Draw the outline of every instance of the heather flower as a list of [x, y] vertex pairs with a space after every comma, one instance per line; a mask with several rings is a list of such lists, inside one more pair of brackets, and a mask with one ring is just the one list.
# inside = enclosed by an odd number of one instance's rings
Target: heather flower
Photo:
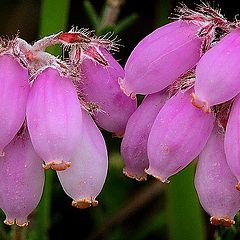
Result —
[[180, 20], [165, 25], [165, 26], [159, 28], [140, 41], [134, 49], [128, 59], [125, 66], [125, 75], [124, 79], [120, 80], [120, 84], [126, 94], [129, 95], [143, 94], [144, 95], [160, 91], [175, 81], [179, 77], [195, 66], [201, 55], [201, 48], [202, 40], [196, 35], [200, 31], [200, 27], [190, 22]]
[[[119, 76], [123, 76], [124, 72], [119, 64], [108, 51], [111, 47], [111, 41], [90, 36], [84, 29], [78, 32], [60, 33], [43, 38], [31, 45], [19, 38], [8, 40], [0, 39], [1, 48], [0, 53], [0, 91], [1, 95], [0, 108], [0, 125], [1, 135], [0, 146], [1, 156], [4, 148], [5, 153], [0, 162], [0, 170], [2, 179], [0, 185], [0, 206], [6, 214], [5, 223], [10, 225], [15, 223], [20, 226], [26, 226], [28, 222], [27, 218], [39, 202], [42, 193], [44, 177], [43, 170], [51, 168], [57, 171], [61, 183], [64, 190], [73, 200], [72, 205], [79, 208], [85, 208], [91, 206], [97, 206], [98, 202], [96, 198], [100, 193], [103, 187], [107, 173], [108, 163], [107, 150], [103, 136], [94, 121], [93, 114], [98, 125], [116, 134], [123, 134], [129, 117], [136, 108], [136, 101], [126, 96], [120, 89], [117, 81]], [[66, 62], [44, 51], [46, 47], [59, 43], [63, 44], [70, 48], [69, 52], [70, 60]], [[99, 90], [99, 95], [96, 99], [100, 103], [99, 107], [106, 111], [105, 115], [101, 117], [101, 111], [95, 113], [90, 106], [97, 105], [97, 103], [87, 101], [82, 95], [85, 91], [89, 93]], [[86, 60], [85, 72], [89, 72], [88, 84], [81, 86], [82, 75], [80, 73], [81, 64], [85, 65]], [[101, 81], [105, 82], [101, 89], [101, 84], [97, 85], [97, 80], [91, 71], [97, 71]], [[120, 109], [125, 111], [120, 114]], [[63, 170], [67, 172], [59, 172]]]
[[228, 34], [221, 40], [209, 50], [205, 53], [197, 65], [196, 70], [195, 93], [193, 96], [193, 100], [195, 105], [200, 107], [207, 111], [211, 106], [226, 102], [236, 96], [240, 91], [240, 86], [239, 82], [240, 74], [240, 70], [238, 66], [240, 59], [240, 29], [238, 28]]
[[129, 177], [134, 178], [139, 181], [146, 180], [147, 175], [144, 170], [148, 167], [149, 163], [147, 153], [147, 143], [149, 134], [154, 121], [158, 113], [163, 106], [169, 95], [164, 91], [163, 92], [148, 95], [144, 98], [142, 102], [135, 112], [130, 117], [127, 124], [125, 133], [121, 143], [121, 155], [123, 159], [125, 165], [123, 173]]
[[49, 67], [39, 73], [32, 86], [28, 99], [26, 117], [27, 115], [27, 124], [33, 145], [39, 156], [44, 160], [46, 169], [51, 168], [55, 170], [64, 170], [71, 165], [70, 160], [77, 146], [78, 140], [81, 134], [81, 128], [82, 114], [81, 109], [75, 88], [70, 79], [61, 76], [57, 69]]
[[63, 188], [67, 195], [68, 195], [73, 199], [72, 206], [79, 208], [86, 208], [92, 206], [97, 206], [99, 202], [95, 199], [101, 191], [104, 184], [107, 172], [108, 164], [108, 160], [107, 151], [104, 139], [100, 131], [89, 114], [83, 110], [83, 124], [82, 134], [78, 141], [78, 146], [74, 154], [70, 160], [71, 162], [71, 167], [64, 171], [57, 171], [58, 176]]
[[24, 121], [25, 117], [25, 113], [28, 94], [30, 88], [28, 82], [28, 73], [27, 69], [18, 62], [17, 58], [12, 55], [8, 54], [1, 54], [0, 57], [0, 113], [0, 156], [4, 154], [4, 149], [7, 144], [12, 140], [20, 128]]
[[24, 132], [16, 136], [5, 148], [5, 156], [1, 158], [0, 165], [0, 206], [6, 215], [5, 224], [11, 225], [15, 223], [20, 226], [24, 226], [28, 225], [28, 216], [35, 208], [40, 200], [42, 194], [44, 181], [44, 174], [42, 166], [42, 161], [34, 150], [28, 133]]
[[240, 179], [240, 158], [239, 160], [240, 154], [239, 142], [240, 130], [240, 95], [238, 95], [235, 99], [232, 106], [229, 118], [227, 123], [224, 144], [227, 161], [228, 164], [232, 172], [237, 179], [235, 184], [237, 184], [237, 189], [240, 190], [240, 183], [239, 185]]
[[99, 48], [100, 56], [106, 60], [107, 64], [108, 65], [104, 66], [94, 60], [94, 58], [84, 58], [79, 66], [80, 70], [81, 78], [78, 84], [80, 94], [86, 103], [86, 108], [92, 111], [95, 120], [99, 127], [103, 128], [107, 131], [111, 132], [118, 136], [122, 136], [125, 130], [127, 122], [132, 113], [136, 110], [137, 105], [136, 100], [132, 99], [124, 94], [119, 87], [118, 83], [118, 79], [124, 76], [124, 71], [121, 66], [105, 48]]
[[168, 178], [184, 168], [195, 158], [199, 155], [212, 131], [215, 118], [211, 113], [207, 114], [201, 110], [194, 107], [191, 103], [191, 95], [192, 89], [181, 92], [178, 93], [167, 101], [158, 114], [154, 122], [149, 135], [147, 149], [148, 147], [149, 168], [145, 171], [149, 174], [152, 175], [163, 182], [168, 182]]
[[231, 171], [227, 163], [225, 154], [224, 149], [224, 136], [223, 129], [216, 126], [215, 127], [206, 145], [200, 154], [198, 159], [195, 177], [195, 186], [202, 206], [211, 216], [210, 220], [212, 224], [217, 225], [222, 225], [228, 227], [234, 224], [234, 217], [240, 208], [240, 193], [235, 189], [236, 180]]

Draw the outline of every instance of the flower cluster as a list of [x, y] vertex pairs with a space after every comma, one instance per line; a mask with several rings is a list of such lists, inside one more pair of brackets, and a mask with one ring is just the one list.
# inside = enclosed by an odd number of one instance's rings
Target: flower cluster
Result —
[[146, 179], [148, 173], [163, 182], [169, 182], [168, 178], [183, 169], [194, 159], [198, 157], [195, 178], [195, 187], [202, 206], [211, 216], [210, 222], [215, 225], [231, 226], [234, 222], [234, 217], [240, 208], [240, 95], [240, 70], [239, 66], [240, 58], [240, 30], [238, 21], [232, 22], [226, 20], [220, 12], [203, 3], [197, 6], [195, 11], [189, 9], [183, 4], [178, 9], [174, 21], [157, 29], [141, 40], [132, 52], [125, 65], [125, 77], [119, 79], [120, 88], [129, 96], [133, 98], [138, 94], [145, 95], [145, 99], [129, 119], [121, 145], [121, 154], [125, 163], [124, 174], [140, 181]]
[[[29, 44], [18, 36], [11, 40], [7, 39], [0, 39], [0, 170], [0, 207], [6, 215], [5, 223], [11, 225], [15, 223], [20, 226], [25, 226], [29, 223], [27, 217], [37, 205], [41, 197], [44, 184], [44, 169], [52, 169], [57, 171], [57, 175], [64, 191], [73, 199], [72, 206], [79, 208], [84, 208], [98, 205], [96, 198], [102, 189], [106, 177], [108, 165], [108, 156], [105, 142], [100, 130], [103, 129], [119, 136], [123, 134], [129, 117], [137, 109], [136, 101], [125, 95], [119, 87], [117, 79], [124, 76], [124, 70], [108, 51], [117, 46], [107, 38], [98, 38], [88, 31], [82, 29], [68, 32], [63, 32], [40, 39], [33, 44]], [[44, 51], [47, 47], [55, 44], [63, 44], [68, 59], [60, 59]]]

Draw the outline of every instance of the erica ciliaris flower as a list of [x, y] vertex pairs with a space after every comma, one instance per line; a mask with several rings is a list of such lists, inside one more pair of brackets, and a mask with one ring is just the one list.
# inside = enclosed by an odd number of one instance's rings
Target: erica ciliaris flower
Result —
[[[195, 186], [200, 202], [205, 210], [211, 215], [211, 223], [215, 225], [231, 226], [234, 222], [234, 217], [240, 208], [240, 197], [239, 193], [240, 187], [240, 163], [239, 144], [240, 135], [239, 66], [239, 22], [229, 22], [216, 10], [205, 4], [197, 5], [196, 11], [190, 10], [184, 4], [177, 9], [177, 16], [173, 22], [159, 28], [140, 41], [129, 56], [125, 66], [125, 77], [119, 80], [120, 85], [125, 94], [133, 96], [137, 94], [147, 95], [144, 100], [127, 122], [126, 133], [122, 141], [121, 152], [125, 165], [123, 172], [128, 176], [143, 180], [147, 179], [143, 171], [163, 182], [169, 182], [169, 178], [183, 169], [194, 159], [198, 157], [195, 181]], [[161, 95], [163, 90], [168, 97], [157, 110], [156, 105], [160, 100], [147, 103], [150, 94]], [[144, 114], [140, 115], [143, 108], [147, 108]], [[131, 135], [131, 129], [136, 131]]]
[[[0, 192], [0, 206], [6, 215], [5, 223], [11, 225], [15, 223], [20, 226], [26, 226], [28, 222], [28, 216], [34, 209], [40, 200], [44, 183], [44, 169], [50, 169], [56, 170], [63, 189], [73, 200], [72, 206], [79, 208], [84, 208], [98, 205], [97, 198], [103, 187], [107, 173], [108, 165], [108, 155], [106, 145], [100, 130], [94, 121], [102, 128], [117, 135], [123, 135], [129, 116], [136, 110], [136, 101], [125, 95], [121, 90], [118, 84], [118, 77], [124, 77], [124, 72], [120, 65], [111, 55], [109, 51], [114, 46], [111, 41], [93, 36], [85, 30], [54, 34], [39, 40], [32, 45], [17, 37], [12, 40], [1, 39], [0, 58], [0, 168], [1, 175]], [[69, 47], [69, 61], [64, 61], [44, 51], [46, 47], [59, 43]]]

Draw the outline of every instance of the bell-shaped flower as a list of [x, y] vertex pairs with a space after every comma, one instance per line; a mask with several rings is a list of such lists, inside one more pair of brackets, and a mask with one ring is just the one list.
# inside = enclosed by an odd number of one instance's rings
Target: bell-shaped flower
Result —
[[158, 114], [154, 122], [149, 135], [148, 144], [149, 167], [146, 172], [151, 175], [152, 175], [163, 182], [167, 182], [169, 177], [175, 174], [187, 166], [193, 159], [199, 155], [206, 143], [208, 138], [210, 135], [213, 128], [215, 118], [212, 113], [206, 113], [201, 110], [194, 107], [191, 103], [191, 94], [192, 90], [191, 89], [184, 92], [180, 92], [168, 100]]
[[91, 117], [88, 113], [83, 111], [83, 123], [82, 136], [78, 140], [78, 146], [72, 158], [70, 159], [71, 163], [71, 167], [64, 171], [57, 171], [58, 177], [65, 192], [68, 195], [73, 199], [72, 206], [79, 208], [86, 208], [92, 206], [97, 206], [99, 202], [95, 199], [98, 196], [102, 189], [106, 178], [108, 165], [108, 158], [107, 151], [104, 139], [100, 131], [96, 125]]
[[236, 179], [233, 175], [227, 163], [225, 154], [224, 149], [224, 134], [220, 128], [216, 126], [213, 131], [206, 145], [201, 153], [200, 152], [199, 159], [197, 165], [195, 177], [195, 186], [202, 206], [211, 216], [210, 220], [213, 225], [222, 225], [228, 227], [234, 224], [234, 217], [240, 208], [240, 194], [235, 187]]
[[195, 95], [194, 93], [193, 98], [193, 103], [198, 107], [202, 108], [206, 111], [210, 106], [216, 105], [227, 101], [231, 99], [235, 96], [240, 92], [240, 83], [239, 85], [240, 73], [239, 63], [240, 61], [240, 28], [238, 28], [233, 31], [227, 35], [214, 46], [209, 50], [205, 53], [197, 65], [196, 70]]
[[236, 186], [239, 191], [240, 191], [240, 140], [239, 142], [240, 136], [240, 95], [238, 95], [235, 99], [232, 106], [229, 118], [227, 124], [225, 137], [224, 144], [227, 161], [228, 164], [232, 172], [237, 179], [238, 182]]
[[121, 90], [118, 83], [118, 79], [124, 77], [124, 71], [121, 66], [106, 49], [100, 48], [99, 50], [107, 61], [107, 66], [104, 66], [92, 60], [87, 58], [83, 60], [80, 66], [82, 79], [79, 82], [80, 93], [85, 101], [86, 101], [89, 109], [93, 111], [93, 115], [95, 120], [99, 127], [100, 127], [119, 136], [123, 135], [126, 127], [127, 122], [132, 113], [136, 110], [137, 104], [136, 99], [132, 99], [124, 94]]
[[0, 156], [4, 155], [4, 148], [14, 137], [20, 128], [24, 121], [26, 112], [26, 108], [27, 100], [30, 88], [28, 81], [28, 70], [19, 63], [15, 57], [9, 54], [0, 55], [0, 111]]
[[56, 69], [48, 67], [39, 74], [33, 83], [29, 96], [27, 107], [27, 123], [30, 135], [34, 148], [39, 155], [45, 162], [45, 169], [51, 168], [55, 170], [64, 170], [70, 166], [70, 160], [76, 148], [81, 131], [82, 113], [76, 90], [73, 84], [69, 78], [62, 77]]
[[27, 216], [35, 209], [37, 205], [40, 200], [42, 194], [44, 181], [44, 172], [42, 166], [42, 161], [39, 156], [35, 152], [30, 139], [28, 132], [23, 135], [17, 136], [6, 146], [5, 151], [5, 156], [1, 158], [0, 165], [0, 207], [4, 212], [6, 216], [6, 220], [4, 222], [9, 225], [11, 225], [15, 223], [20, 226], [26, 226], [28, 222]]
[[143, 171], [148, 167], [149, 163], [147, 153], [147, 143], [150, 131], [154, 121], [158, 113], [164, 104], [168, 97], [167, 93], [162, 91], [158, 93], [147, 95], [137, 109], [131, 116], [128, 121], [126, 129], [121, 145], [121, 155], [125, 164], [124, 168], [123, 173], [129, 177], [134, 178], [139, 181], [146, 180], [147, 174]]
[[125, 67], [125, 77], [119, 82], [124, 92], [128, 95], [144, 94], [144, 95], [160, 91], [172, 83], [183, 74], [192, 68], [193, 68], [200, 58], [202, 41], [197, 35], [200, 27], [190, 22], [180, 20], [165, 25], [155, 30], [139, 42], [132, 52], [127, 61]]

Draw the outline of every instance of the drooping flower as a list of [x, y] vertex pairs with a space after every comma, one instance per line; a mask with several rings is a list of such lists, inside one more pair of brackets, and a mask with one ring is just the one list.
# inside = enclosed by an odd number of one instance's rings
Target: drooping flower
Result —
[[219, 104], [227, 101], [231, 99], [237, 95], [240, 91], [240, 86], [239, 82], [240, 74], [240, 70], [238, 66], [240, 59], [240, 29], [238, 28], [228, 34], [221, 40], [209, 50], [205, 53], [197, 65], [196, 70], [195, 94], [193, 96], [193, 101], [196, 106], [198, 106], [206, 111], [211, 106]]
[[[127, 122], [132, 113], [135, 111], [137, 106], [136, 99], [134, 100], [124, 94], [119, 87], [118, 82], [118, 78], [124, 76], [124, 71], [121, 66], [106, 49], [99, 48], [100, 53], [106, 61], [106, 67], [100, 64], [92, 59], [86, 58], [82, 61], [80, 65], [81, 77], [79, 84], [80, 93], [86, 103], [88, 108], [93, 111], [93, 115], [95, 120], [99, 127], [100, 127], [119, 136], [123, 135], [126, 127]], [[88, 53], [89, 55], [94, 53]]]
[[79, 208], [86, 208], [92, 206], [97, 206], [98, 202], [96, 199], [103, 187], [107, 173], [108, 164], [108, 160], [107, 151], [104, 138], [96, 125], [90, 115], [83, 110], [83, 125], [82, 134], [78, 141], [78, 145], [77, 149], [71, 159], [71, 167], [65, 171], [57, 172], [60, 181], [63, 188], [67, 195], [68, 195], [73, 199], [72, 206]]
[[146, 173], [143, 171], [148, 167], [149, 163], [147, 153], [147, 143], [149, 134], [153, 123], [158, 113], [164, 104], [168, 97], [168, 95], [165, 91], [161, 91], [163, 92], [148, 95], [144, 98], [141, 104], [137, 109], [131, 116], [128, 121], [125, 133], [121, 143], [121, 155], [124, 161], [125, 165], [123, 173], [129, 177], [134, 178], [140, 181], [142, 180], [146, 180]]
[[169, 177], [175, 174], [184, 168], [195, 158], [199, 155], [212, 131], [215, 117], [212, 113], [206, 113], [201, 110], [194, 107], [190, 102], [192, 89], [182, 92], [180, 92], [168, 100], [157, 115], [150, 132], [148, 142], [148, 148], [149, 168], [145, 171], [149, 174], [152, 175], [163, 182], [167, 182]]
[[225, 137], [224, 144], [227, 161], [228, 164], [232, 172], [237, 179], [238, 183], [236, 182], [237, 186], [236, 186], [239, 191], [240, 189], [240, 148], [239, 144], [240, 144], [239, 140], [240, 134], [240, 95], [238, 95], [235, 99], [232, 106], [229, 118], [227, 124]]
[[201, 48], [202, 40], [196, 35], [200, 30], [199, 26], [190, 22], [178, 20], [157, 29], [142, 40], [138, 44], [134, 49], [128, 59], [125, 66], [125, 77], [120, 82], [120, 84], [126, 94], [129, 95], [143, 94], [144, 95], [160, 91], [175, 81], [179, 77], [195, 66], [195, 64], [199, 61], [201, 53]]
[[28, 225], [28, 221], [27, 217], [36, 207], [41, 197], [43, 189], [44, 179], [44, 172], [42, 166], [42, 161], [39, 157], [34, 150], [28, 133], [24, 133], [19, 136], [17, 136], [9, 143], [5, 149], [5, 156], [1, 158], [0, 165], [0, 206], [6, 215], [6, 219], [4, 222], [9, 225], [11, 225], [15, 223], [20, 226], [24, 226]]
[[58, 70], [51, 67], [48, 67], [40, 73], [34, 81], [33, 85], [30, 92], [27, 105], [27, 124], [33, 145], [36, 151], [45, 162], [45, 169], [51, 168], [55, 170], [64, 170], [70, 166], [70, 159], [76, 149], [79, 137], [81, 134], [81, 128], [82, 114], [80, 105], [74, 85], [69, 78], [63, 77], [59, 74]]
[[0, 111], [0, 156], [4, 154], [4, 148], [14, 137], [20, 128], [24, 121], [25, 117], [26, 105], [29, 91], [30, 87], [28, 81], [28, 70], [24, 67], [18, 62], [17, 58], [9, 54], [0, 55]]
[[234, 217], [240, 208], [240, 193], [235, 189], [236, 180], [231, 171], [227, 163], [225, 154], [224, 149], [224, 134], [221, 128], [216, 125], [206, 145], [201, 153], [200, 153], [195, 175], [195, 186], [202, 206], [211, 216], [210, 220], [213, 225], [222, 225], [228, 227], [234, 224]]

